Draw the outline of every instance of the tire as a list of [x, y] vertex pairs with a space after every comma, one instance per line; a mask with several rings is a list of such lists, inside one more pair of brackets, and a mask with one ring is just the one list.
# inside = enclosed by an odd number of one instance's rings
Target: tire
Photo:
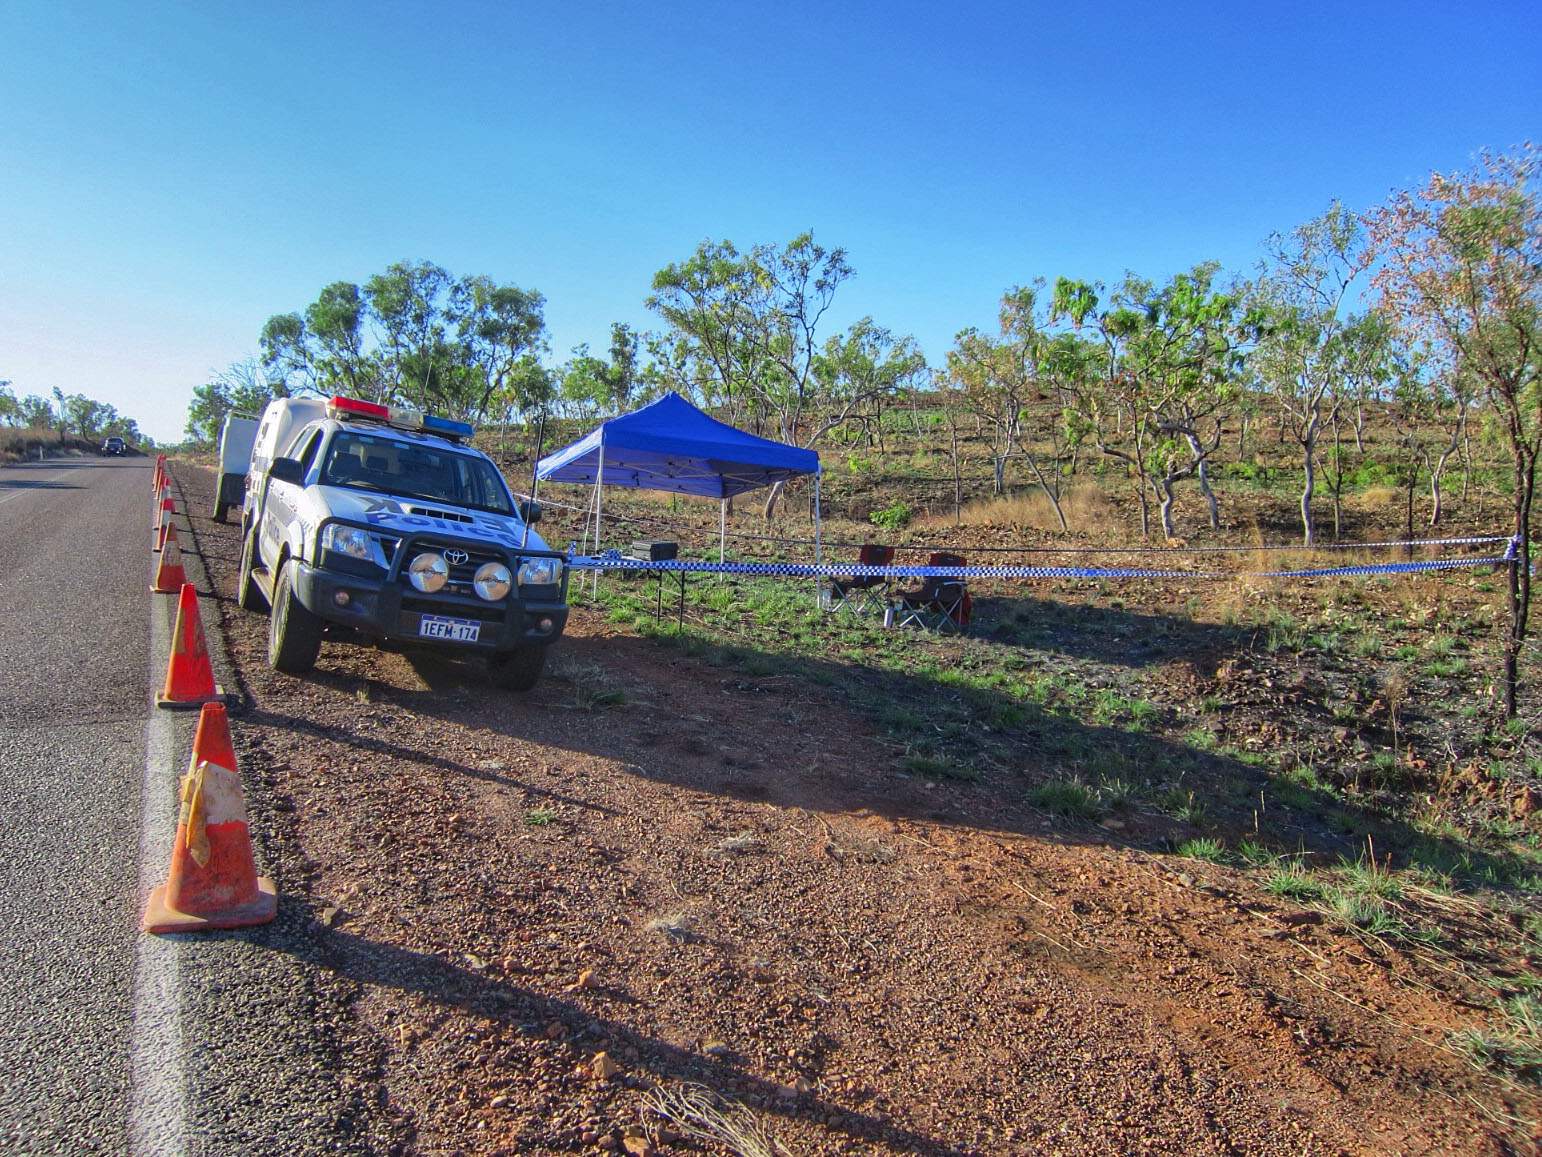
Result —
[[258, 612], [268, 609], [268, 602], [253, 574], [255, 566], [257, 532], [254, 527], [251, 532], [244, 536], [238, 579], [238, 605], [244, 610]]
[[294, 560], [285, 560], [274, 589], [269, 636], [269, 664], [274, 670], [293, 675], [303, 675], [313, 668], [320, 651], [324, 621], [304, 607], [293, 590]]
[[216, 502], [213, 515], [214, 521], [222, 523], [226, 522], [226, 516], [228, 509], [228, 504]]
[[494, 684], [504, 690], [518, 692], [530, 691], [537, 683], [544, 669], [547, 647], [526, 645], [519, 647], [509, 652], [490, 656], [488, 660], [489, 673]]

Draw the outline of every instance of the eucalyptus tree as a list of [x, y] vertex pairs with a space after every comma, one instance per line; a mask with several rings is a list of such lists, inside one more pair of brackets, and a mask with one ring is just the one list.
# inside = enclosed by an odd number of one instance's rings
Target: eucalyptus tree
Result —
[[573, 350], [573, 356], [556, 371], [558, 381], [557, 400], [570, 414], [586, 422], [611, 409], [611, 385], [609, 379], [609, 366], [605, 360], [591, 355], [587, 344], [581, 344]]
[[1299, 506], [1306, 546], [1316, 544], [1313, 516], [1320, 442], [1325, 422], [1348, 380], [1353, 341], [1345, 332], [1357, 321], [1350, 308], [1352, 288], [1371, 263], [1371, 251], [1358, 218], [1336, 201], [1324, 214], [1284, 236], [1276, 234], [1269, 239], [1270, 260], [1252, 290], [1248, 316], [1258, 340], [1252, 363], [1278, 408], [1282, 432], [1299, 446], [1303, 482]]
[[[825, 430], [817, 425], [806, 435], [805, 423], [820, 403], [815, 367], [821, 352], [819, 331], [837, 290], [853, 273], [843, 249], [821, 247], [807, 231], [780, 247], [761, 243], [742, 255], [731, 242], [704, 242], [686, 262], [670, 265], [656, 273], [647, 305], [677, 333], [679, 351], [694, 365], [688, 371], [691, 380], [711, 389], [717, 396], [708, 398], [758, 426], [772, 422], [781, 441], [808, 447]], [[774, 511], [783, 487], [781, 483], [771, 486], [764, 510], [768, 519]]]
[[[1056, 282], [1052, 318], [1069, 324], [1077, 342], [1064, 344], [1057, 359], [1057, 378], [1063, 382], [1068, 403], [1063, 416], [1072, 442], [1093, 441], [1104, 456], [1122, 462], [1134, 476], [1144, 536], [1150, 533], [1151, 499], [1157, 504], [1164, 537], [1175, 536], [1173, 511], [1179, 483], [1195, 478], [1206, 503], [1210, 526], [1219, 528], [1219, 505], [1209, 479], [1209, 465], [1220, 445], [1224, 422], [1242, 391], [1243, 333], [1240, 323], [1241, 291], [1216, 288], [1217, 265], [1206, 262], [1160, 286], [1132, 274], [1125, 278], [1100, 313], [1101, 285], [1063, 278]], [[1089, 330], [1101, 340], [1095, 347], [1078, 338]]]
[[1380, 307], [1411, 340], [1424, 344], [1439, 366], [1471, 377], [1499, 418], [1511, 460], [1513, 529], [1521, 563], [1510, 568], [1511, 629], [1505, 656], [1504, 689], [1506, 712], [1515, 714], [1519, 655], [1526, 635], [1530, 600], [1531, 515], [1538, 461], [1542, 453], [1542, 206], [1535, 186], [1542, 158], [1529, 146], [1511, 155], [1484, 154], [1474, 170], [1452, 174], [1436, 173], [1418, 190], [1399, 192], [1371, 218], [1371, 234], [1381, 261], [1373, 281], [1380, 292]]
[[[960, 331], [947, 358], [947, 373], [961, 393], [965, 405], [981, 423], [993, 456], [995, 494], [1004, 493], [1005, 462], [1014, 455], [1021, 456], [1054, 510], [1062, 530], [1068, 529], [1059, 498], [1058, 476], [1052, 485], [1035, 450], [1035, 434], [1048, 434], [1052, 442], [1052, 454], [1058, 455], [1056, 423], [1049, 423], [1039, 429], [1031, 428], [1036, 405], [1044, 412], [1044, 402], [1056, 400], [1056, 382], [1048, 368], [1055, 337], [1049, 332], [1050, 308], [1043, 300], [1043, 280], [1008, 290], [1001, 299], [997, 335], [986, 334], [973, 327]], [[1059, 414], [1058, 401], [1048, 412]]]
[[1062, 277], [1055, 280], [1050, 320], [1072, 327], [1054, 352], [1054, 366], [1066, 403], [1061, 415], [1068, 443], [1073, 450], [1090, 441], [1105, 458], [1122, 463], [1133, 480], [1143, 538], [1149, 538], [1151, 485], [1148, 456], [1150, 437], [1141, 379], [1131, 371], [1127, 354], [1142, 325], [1141, 314], [1128, 304], [1133, 276], [1115, 296], [1107, 310], [1100, 310], [1104, 288], [1100, 283]]
[[230, 413], [257, 417], [273, 398], [287, 396], [289, 387], [281, 380], [270, 379], [261, 363], [255, 358], [233, 363], [209, 381], [194, 388], [186, 420], [185, 433], [190, 440], [199, 445], [212, 445], [217, 439], [225, 419]]
[[925, 357], [912, 337], [896, 337], [890, 330], [875, 323], [871, 317], [865, 317], [852, 324], [846, 332], [829, 337], [813, 365], [822, 411], [819, 428], [809, 436], [809, 443], [859, 417], [872, 420], [881, 433], [883, 403], [903, 395], [929, 378]]
[[754, 274], [752, 256], [741, 254], [731, 241], [708, 241], [703, 242], [687, 260], [666, 266], [655, 274], [646, 304], [669, 326], [654, 357], [670, 369], [677, 382], [706, 404], [727, 410], [736, 421], [745, 411], [768, 357], [764, 342], [758, 336], [763, 327], [762, 316], [770, 310], [766, 293]]
[[540, 293], [510, 285], [499, 285], [486, 276], [468, 276], [455, 281], [447, 293], [446, 320], [454, 328], [459, 362], [475, 370], [467, 380], [466, 393], [452, 399], [451, 407], [460, 415], [478, 422], [487, 412], [494, 397], [511, 393], [507, 388], [526, 357], [544, 351], [544, 297]]
[[351, 396], [364, 397], [376, 392], [377, 373], [366, 353], [364, 324], [366, 313], [365, 302], [359, 285], [339, 280], [324, 287], [317, 299], [305, 310], [302, 334], [309, 338], [314, 349], [311, 362], [316, 378], [316, 386], [325, 391], [337, 389]]
[[53, 410], [48, 400], [38, 395], [26, 395], [17, 402], [16, 416], [19, 426], [40, 430], [50, 428], [53, 423]]
[[448, 271], [433, 262], [395, 262], [384, 271], [369, 278], [363, 288], [382, 353], [383, 386], [389, 398], [429, 409], [435, 397], [451, 387], [446, 375], [455, 351], [449, 339], [449, 297], [453, 281]]
[[262, 366], [269, 379], [291, 391], [341, 392], [383, 402], [405, 404], [476, 422], [501, 407], [530, 402], [528, 359], [544, 352], [544, 299], [539, 293], [478, 276], [456, 277], [432, 262], [397, 262], [360, 285], [346, 281], [329, 283], [305, 310], [270, 317], [261, 331]]
[[1125, 348], [1128, 381], [1139, 396], [1139, 419], [1150, 427], [1148, 475], [1157, 494], [1164, 537], [1174, 537], [1173, 509], [1177, 482], [1195, 478], [1206, 503], [1210, 528], [1220, 529], [1219, 508], [1209, 477], [1209, 462], [1220, 446], [1224, 423], [1241, 391], [1244, 341], [1239, 323], [1242, 295], [1237, 289], [1219, 290], [1214, 286], [1219, 264], [1205, 262], [1158, 289], [1136, 279], [1128, 279], [1119, 296], [1139, 320], [1127, 333]]
[[303, 316], [296, 312], [271, 316], [264, 324], [259, 336], [262, 368], [270, 380], [283, 383], [287, 392], [292, 394], [322, 390], [321, 380], [315, 361], [315, 350]]

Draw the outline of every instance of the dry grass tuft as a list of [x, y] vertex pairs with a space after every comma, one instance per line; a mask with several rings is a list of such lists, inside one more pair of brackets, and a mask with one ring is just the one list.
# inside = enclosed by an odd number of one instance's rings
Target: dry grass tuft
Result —
[[[958, 523], [965, 526], [1025, 527], [1054, 532], [1061, 530], [1052, 505], [1042, 491], [1034, 489], [1000, 497], [969, 502], [960, 510]], [[1123, 534], [1123, 523], [1105, 491], [1096, 485], [1088, 484], [1070, 488], [1061, 495], [1061, 507], [1071, 531], [1095, 535], [1100, 533]], [[932, 528], [954, 525], [951, 513], [936, 513], [918, 521], [917, 525]]]
[[738, 1157], [780, 1157], [791, 1152], [771, 1136], [764, 1122], [747, 1106], [727, 1099], [700, 1084], [684, 1084], [674, 1088], [656, 1087], [643, 1097], [643, 1108], [670, 1123], [676, 1131], [692, 1139], [723, 1147]]
[[1389, 486], [1371, 486], [1359, 494], [1359, 505], [1363, 508], [1373, 510], [1385, 510], [1406, 502], [1405, 492], [1398, 488]]
[[693, 921], [689, 913], [682, 911], [674, 911], [654, 917], [647, 922], [646, 926], [648, 930], [672, 939], [683, 940], [690, 939], [693, 934]]
[[897, 854], [894, 848], [877, 837], [868, 836], [848, 827], [834, 827], [822, 818], [818, 817], [826, 833], [825, 853], [838, 861], [853, 860], [866, 863], [881, 864], [892, 862]]
[[726, 837], [715, 845], [713, 851], [718, 854], [734, 854], [750, 852], [760, 847], [760, 840], [748, 831]]

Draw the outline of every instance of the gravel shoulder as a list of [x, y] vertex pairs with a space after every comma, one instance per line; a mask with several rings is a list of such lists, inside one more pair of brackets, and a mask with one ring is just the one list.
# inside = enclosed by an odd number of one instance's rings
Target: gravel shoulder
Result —
[[[330, 1024], [333, 1109], [312, 1125], [360, 1148], [422, 1152], [570, 1153], [622, 1149], [650, 1088], [697, 1081], [753, 1109], [791, 1153], [1508, 1153], [1503, 1114], [1536, 1115], [1535, 1100], [1497, 1092], [1442, 1042], [1471, 1015], [1437, 990], [1408, 983], [1397, 960], [1286, 908], [1233, 892], [1221, 870], [1127, 846], [1116, 830], [1055, 822], [993, 783], [932, 783], [906, 774], [817, 681], [728, 674], [576, 611], [548, 678], [524, 697], [489, 689], [478, 666], [328, 642], [313, 678], [277, 676], [263, 662], [267, 621], [234, 606], [237, 529], [207, 521], [210, 472], [179, 465], [245, 707], [235, 731], [261, 850], [280, 878], [287, 932], [265, 946], [292, 955]], [[704, 1151], [668, 1135], [652, 1138], [661, 1153]]]

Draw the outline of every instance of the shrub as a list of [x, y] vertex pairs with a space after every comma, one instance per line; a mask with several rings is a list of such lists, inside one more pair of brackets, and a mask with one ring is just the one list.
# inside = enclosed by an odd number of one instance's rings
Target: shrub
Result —
[[901, 529], [911, 521], [914, 512], [910, 506], [902, 501], [898, 501], [887, 507], [872, 512], [868, 518], [871, 523], [881, 528], [893, 531]]

